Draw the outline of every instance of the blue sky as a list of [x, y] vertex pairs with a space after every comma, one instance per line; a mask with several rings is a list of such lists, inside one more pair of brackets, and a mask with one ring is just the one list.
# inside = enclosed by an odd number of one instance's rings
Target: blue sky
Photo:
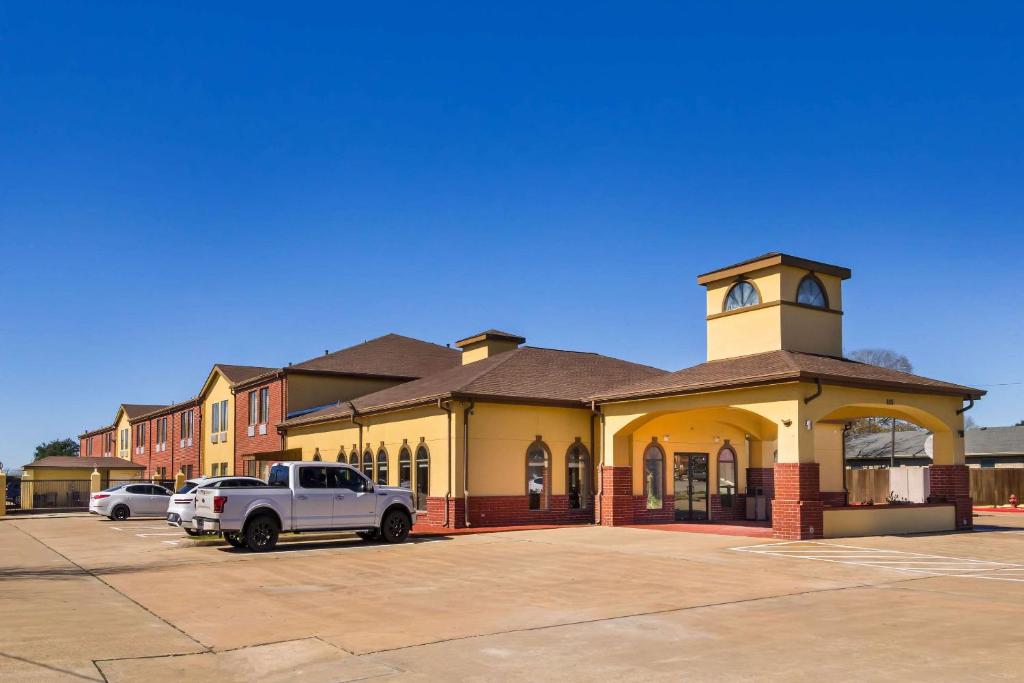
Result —
[[272, 365], [294, 362], [392, 331], [444, 343], [492, 326], [519, 332], [536, 345], [597, 351], [671, 369], [701, 362], [704, 352], [703, 294], [695, 274], [767, 251], [784, 251], [853, 268], [844, 294], [846, 347], [889, 347], [909, 356], [918, 372], [991, 390], [972, 413], [980, 425], [1001, 425], [1024, 419], [1020, 269], [1024, 244], [1022, 42], [1020, 5], [992, 3], [517, 3], [491, 8], [479, 3], [393, 3], [374, 11], [353, 4], [97, 3], [0, 4], [0, 341], [2, 462], [23, 463], [37, 443], [110, 422], [119, 402], [164, 403], [194, 396], [213, 362]]

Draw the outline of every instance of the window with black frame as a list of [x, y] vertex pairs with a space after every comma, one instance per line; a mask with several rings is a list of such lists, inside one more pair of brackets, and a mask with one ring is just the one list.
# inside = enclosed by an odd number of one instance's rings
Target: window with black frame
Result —
[[723, 508], [732, 508], [736, 491], [736, 476], [737, 470], [736, 465], [737, 455], [727, 441], [725, 446], [718, 452], [718, 484], [720, 504]]
[[371, 450], [367, 449], [363, 454], [361, 471], [367, 478], [372, 480], [374, 475], [374, 469], [373, 454]]
[[422, 511], [427, 510], [427, 502], [429, 487], [429, 454], [425, 446], [421, 444], [417, 449], [416, 454], [416, 509]]
[[377, 452], [376, 475], [376, 483], [383, 486], [386, 486], [388, 482], [388, 456], [386, 451], [382, 448]]
[[528, 509], [533, 510], [548, 510], [549, 453], [547, 446], [538, 438], [528, 448], [526, 456], [526, 484], [528, 500]]
[[589, 480], [588, 453], [578, 437], [575, 443], [570, 446], [566, 456], [567, 475], [566, 480], [566, 491], [568, 499], [568, 508], [573, 509], [587, 509], [589, 502]]
[[657, 444], [652, 442], [645, 450], [643, 458], [644, 464], [644, 492], [647, 509], [661, 509], [663, 504], [664, 478], [664, 454], [662, 450]]
[[412, 479], [411, 456], [409, 449], [403, 446], [399, 454], [399, 487], [408, 489], [412, 489]]

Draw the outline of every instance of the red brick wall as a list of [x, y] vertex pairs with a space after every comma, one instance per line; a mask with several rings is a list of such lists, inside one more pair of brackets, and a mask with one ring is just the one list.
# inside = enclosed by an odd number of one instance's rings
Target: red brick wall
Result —
[[[103, 448], [104, 438], [104, 434], [98, 434], [80, 439], [80, 456], [85, 457], [100, 457], [104, 456]], [[88, 443], [92, 442], [92, 453], [88, 453]]]
[[969, 482], [969, 469], [967, 465], [931, 465], [929, 469], [930, 479], [930, 500], [939, 500], [954, 503], [957, 529], [973, 529], [973, 516]]
[[847, 505], [848, 494], [844, 491], [836, 491], [834, 492], [820, 492], [819, 497], [822, 503], [826, 507], [842, 507]]
[[602, 498], [598, 502], [597, 518], [602, 525], [620, 525], [633, 523], [635, 514], [635, 503], [632, 488], [632, 468], [628, 466], [605, 466], [601, 468], [602, 488]]
[[772, 506], [772, 520], [773, 536], [780, 539], [795, 540], [823, 537], [823, 507], [820, 499], [819, 468], [818, 463], [777, 463], [774, 468], [774, 498]]
[[647, 496], [632, 496], [633, 504], [633, 523], [640, 524], [654, 524], [669, 523], [674, 521], [674, 494], [667, 494], [663, 496], [662, 505], [661, 509], [647, 509]]
[[732, 504], [728, 507], [723, 507], [720, 494], [713, 494], [709, 496], [709, 519], [712, 521], [733, 521], [746, 519], [746, 511], [745, 494], [735, 494], [732, 499]]
[[[178, 471], [186, 471], [188, 464], [193, 466], [193, 476], [200, 476], [199, 457], [201, 439], [199, 435], [199, 406], [195, 406], [164, 415], [168, 419], [166, 450], [156, 451], [157, 424], [159, 417], [151, 419], [147, 427], [148, 457], [141, 464], [146, 465], [145, 477], [149, 479], [162, 467], [166, 468], [167, 479], [173, 479]], [[180, 423], [180, 414], [191, 411], [193, 416], [192, 442], [190, 446], [188, 440], [182, 438]]]
[[[551, 495], [548, 510], [530, 510], [527, 495], [505, 496], [474, 496], [469, 497], [470, 525], [482, 527], [561, 524], [588, 524], [594, 522], [594, 498], [590, 498], [586, 509], [569, 509], [567, 495]], [[418, 523], [433, 526], [443, 526], [445, 522], [445, 499], [441, 497], [430, 497], [427, 501], [427, 510], [418, 512]], [[448, 499], [449, 526], [453, 528], [465, 528], [464, 500], [461, 496]]]
[[760, 487], [764, 489], [765, 496], [770, 500], [774, 497], [774, 468], [752, 468], [747, 468], [747, 493], [752, 495], [755, 488]]
[[[241, 390], [235, 396], [235, 437], [234, 442], [235, 474], [243, 474], [242, 455], [280, 450], [282, 446], [281, 436], [276, 429], [276, 425], [284, 420], [284, 402], [285, 378], [279, 378], [268, 382]], [[266, 426], [266, 434], [260, 434], [260, 424], [254, 425], [253, 436], [248, 436], [250, 392], [256, 392], [257, 400], [261, 388], [268, 388], [270, 409]]]

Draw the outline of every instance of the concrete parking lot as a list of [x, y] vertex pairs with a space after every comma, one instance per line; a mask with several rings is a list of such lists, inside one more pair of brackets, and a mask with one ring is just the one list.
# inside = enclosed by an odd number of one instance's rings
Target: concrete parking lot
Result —
[[1007, 679], [1024, 677], [1024, 515], [992, 514], [977, 516], [978, 532], [784, 544], [765, 539], [628, 528], [587, 527], [421, 539], [398, 546], [364, 544], [356, 540], [293, 544], [262, 556], [220, 547], [195, 547], [158, 521], [112, 522], [94, 517], [10, 518], [0, 522], [0, 679], [9, 680], [260, 680], [291, 679], [338, 681], [371, 679], [756, 680], [768, 679], [951, 680]]

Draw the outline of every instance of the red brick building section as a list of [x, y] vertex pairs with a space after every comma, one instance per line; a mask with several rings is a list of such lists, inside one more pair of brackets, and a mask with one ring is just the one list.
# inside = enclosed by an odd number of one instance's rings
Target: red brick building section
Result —
[[88, 432], [79, 436], [80, 444], [80, 457], [108, 457], [113, 455], [114, 447], [114, 426], [110, 426]]
[[283, 448], [283, 437], [277, 430], [275, 426], [286, 419], [286, 377], [283, 373], [277, 372], [267, 380], [246, 383], [235, 389], [234, 444], [235, 455], [234, 472], [239, 475], [246, 474], [243, 463], [244, 456], [259, 453], [278, 451]]
[[[199, 428], [201, 411], [196, 398], [166, 407], [139, 417], [138, 423], [146, 423], [146, 438], [142, 454], [138, 454], [133, 441], [132, 460], [146, 467], [144, 476], [149, 479], [156, 475], [165, 480], [173, 480], [178, 472], [184, 473], [187, 477], [198, 476], [200, 472], [199, 464], [201, 444]], [[133, 436], [138, 433], [133, 422]]]
[[772, 509], [773, 537], [788, 540], [797, 540], [819, 538], [823, 538], [823, 505], [820, 498], [819, 471], [819, 463], [777, 463], [774, 468], [774, 484], [775, 494]]
[[955, 506], [955, 521], [957, 529], [968, 530], [973, 528], [972, 500], [970, 496], [969, 469], [967, 465], [931, 465], [929, 469], [930, 483], [930, 500], [937, 502], [952, 502]]

